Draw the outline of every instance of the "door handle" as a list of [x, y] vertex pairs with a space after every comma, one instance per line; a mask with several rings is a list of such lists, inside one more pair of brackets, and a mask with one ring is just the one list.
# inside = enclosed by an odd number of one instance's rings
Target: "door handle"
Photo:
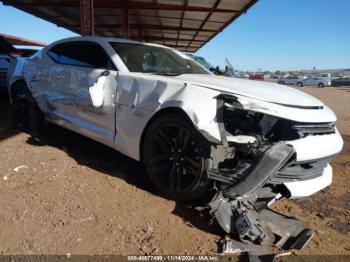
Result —
[[39, 76], [35, 74], [30, 74], [29, 76], [29, 80], [32, 81], [40, 81], [41, 80], [40, 76]]

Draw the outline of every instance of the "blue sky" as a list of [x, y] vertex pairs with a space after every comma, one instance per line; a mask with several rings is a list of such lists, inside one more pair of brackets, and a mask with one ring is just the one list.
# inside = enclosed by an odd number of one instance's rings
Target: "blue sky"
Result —
[[[256, 5], [227, 28], [210, 42], [197, 52], [200, 56], [204, 56], [214, 65], [224, 65], [225, 56], [229, 59], [235, 68], [243, 70], [255, 70], [259, 67], [263, 70], [288, 70], [311, 69], [315, 67], [320, 69], [341, 68], [350, 68], [350, 0], [259, 0]], [[13, 8], [0, 4], [0, 32], [49, 43], [56, 40], [74, 35], [69, 31]]]

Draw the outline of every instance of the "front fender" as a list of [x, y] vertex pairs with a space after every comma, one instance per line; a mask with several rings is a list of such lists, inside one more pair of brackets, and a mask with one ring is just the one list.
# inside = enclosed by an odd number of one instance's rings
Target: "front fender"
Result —
[[211, 97], [208, 99], [208, 103], [197, 103], [193, 100], [181, 100], [183, 101], [175, 100], [169, 100], [162, 104], [159, 110], [163, 110], [171, 108], [179, 108], [184, 111], [195, 127], [208, 141], [215, 143], [221, 143], [221, 136], [218, 124], [216, 119], [217, 103], [215, 97]]
[[163, 81], [149, 77], [137, 76], [132, 77], [120, 74], [119, 77], [119, 88], [117, 94], [116, 127], [117, 133], [114, 145], [117, 150], [137, 160], [140, 160], [140, 149], [142, 142], [142, 138], [147, 131], [147, 127], [152, 122], [159, 112], [172, 108], [178, 108], [185, 112], [197, 130], [210, 142], [218, 143], [221, 141], [221, 137], [216, 119], [217, 105], [217, 96], [219, 92], [193, 85], [189, 85], [176, 81]]

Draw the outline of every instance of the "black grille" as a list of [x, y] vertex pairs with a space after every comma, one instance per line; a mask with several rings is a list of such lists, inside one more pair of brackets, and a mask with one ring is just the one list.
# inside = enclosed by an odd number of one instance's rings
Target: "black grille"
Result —
[[294, 129], [297, 133], [303, 137], [309, 135], [318, 135], [335, 133], [335, 124], [333, 123], [293, 123], [292, 125], [292, 129]]

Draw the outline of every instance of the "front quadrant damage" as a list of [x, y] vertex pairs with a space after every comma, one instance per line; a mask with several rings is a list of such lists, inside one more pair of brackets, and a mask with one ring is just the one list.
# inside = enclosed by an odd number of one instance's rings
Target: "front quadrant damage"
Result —
[[[211, 215], [227, 236], [235, 236], [236, 240], [230, 238], [225, 240], [223, 248], [224, 252], [240, 251], [259, 256], [271, 254], [268, 247], [274, 246], [282, 250], [300, 249], [304, 248], [313, 236], [314, 231], [297, 219], [280, 214], [269, 208], [274, 202], [284, 198], [293, 198], [293, 188], [288, 188], [288, 183], [322, 177], [329, 167], [330, 157], [318, 160], [298, 162], [295, 150], [292, 145], [280, 141], [296, 140], [311, 135], [334, 134], [336, 131], [333, 123], [311, 125], [295, 123], [256, 112], [245, 111], [235, 96], [222, 95], [218, 98], [218, 118], [223, 144], [219, 146], [212, 146], [210, 159], [208, 162], [207, 175], [214, 182], [216, 194], [209, 204]], [[290, 128], [284, 128], [290, 124]]]

